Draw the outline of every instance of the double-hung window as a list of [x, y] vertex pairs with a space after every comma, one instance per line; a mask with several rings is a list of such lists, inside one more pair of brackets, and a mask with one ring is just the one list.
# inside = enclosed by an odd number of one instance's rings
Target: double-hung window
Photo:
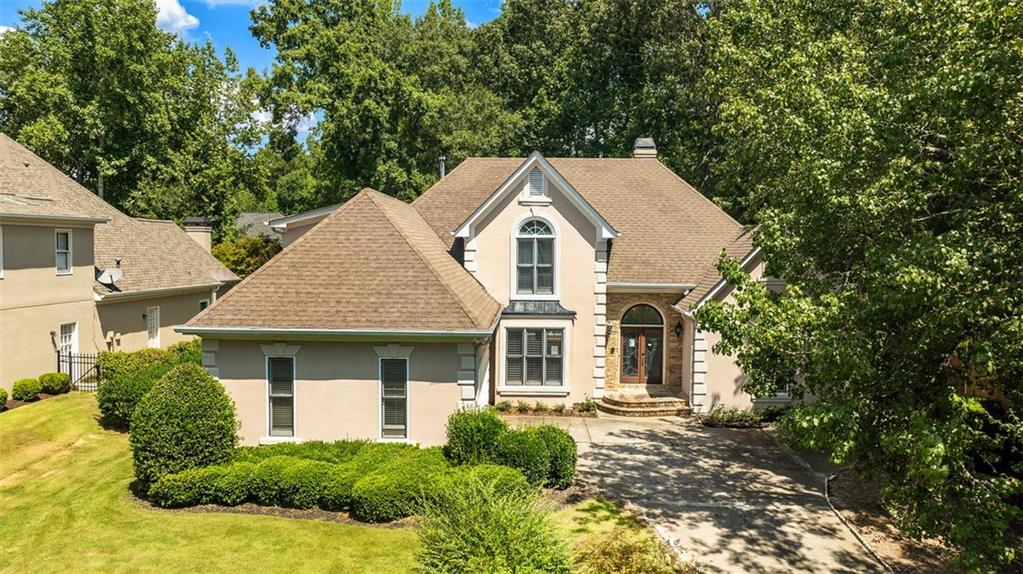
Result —
[[522, 225], [518, 232], [516, 241], [517, 253], [516, 259], [517, 265], [516, 290], [517, 294], [528, 294], [549, 295], [554, 293], [554, 235], [549, 225], [541, 220], [531, 220]]
[[408, 387], [407, 383], [408, 367], [407, 359], [381, 359], [380, 364], [381, 390], [381, 414], [382, 420], [381, 437], [395, 439], [407, 438], [407, 411]]
[[563, 386], [564, 333], [563, 329], [538, 328], [534, 329], [518, 328], [506, 329], [506, 361], [505, 384], [509, 386]]
[[55, 234], [55, 248], [56, 270], [58, 274], [68, 274], [72, 273], [72, 239], [70, 230], [57, 230]]
[[269, 357], [268, 362], [269, 414], [269, 436], [294, 436], [294, 385], [295, 363], [294, 357]]

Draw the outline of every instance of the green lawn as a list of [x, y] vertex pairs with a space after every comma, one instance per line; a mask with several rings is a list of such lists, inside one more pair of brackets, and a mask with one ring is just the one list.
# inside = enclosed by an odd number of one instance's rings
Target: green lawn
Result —
[[[150, 510], [135, 503], [127, 489], [133, 475], [127, 435], [102, 429], [95, 420], [98, 414], [94, 394], [74, 393], [0, 414], [0, 573], [77, 571], [112, 572], [379, 572], [397, 573], [411, 571], [417, 546], [414, 529], [348, 525], [311, 520], [237, 514]], [[641, 527], [622, 518], [611, 504], [592, 501], [559, 513], [558, 519], [571, 541], [623, 522], [639, 532]]]

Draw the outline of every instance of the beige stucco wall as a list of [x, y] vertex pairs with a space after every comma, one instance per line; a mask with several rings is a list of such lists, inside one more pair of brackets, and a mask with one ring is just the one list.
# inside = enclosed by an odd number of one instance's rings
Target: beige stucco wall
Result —
[[[475, 227], [475, 236], [466, 243], [466, 267], [503, 306], [511, 300], [528, 298], [515, 294], [512, 284], [516, 233], [522, 222], [531, 217], [538, 217], [551, 223], [555, 233], [555, 294], [550, 298], [559, 300], [564, 307], [577, 313], [573, 320], [519, 318], [503, 320], [498, 328], [494, 374], [496, 400], [521, 400], [573, 404], [595, 394], [595, 373], [598, 367], [595, 357], [597, 310], [602, 312], [595, 294], [597, 229], [553, 184], [548, 183], [552, 202], [548, 205], [521, 204], [519, 193], [511, 193]], [[563, 368], [567, 381], [567, 390], [553, 395], [539, 394], [536, 388], [524, 387], [512, 390], [504, 385], [505, 357], [505, 328], [510, 326], [523, 327], [562, 327], [566, 329], [566, 350]], [[603, 337], [606, 327], [601, 323], [599, 336]], [[603, 368], [600, 364], [599, 370], [602, 380]]]
[[149, 307], [160, 307], [160, 347], [166, 347], [181, 341], [191, 339], [191, 335], [183, 335], [175, 332], [173, 327], [185, 323], [199, 312], [199, 301], [204, 300], [212, 301], [211, 290], [200, 290], [176, 295], [124, 301], [111, 300], [97, 305], [96, 339], [103, 341], [104, 350], [132, 351], [148, 347], [148, 336], [143, 316]]
[[684, 331], [681, 337], [674, 335], [675, 325], [683, 320], [683, 316], [671, 306], [681, 298], [681, 293], [622, 293], [610, 292], [607, 296], [607, 317], [612, 326], [609, 332], [607, 346], [607, 389], [609, 393], [619, 392], [631, 385], [620, 383], [621, 363], [621, 345], [620, 328], [622, 316], [635, 305], [642, 304], [650, 305], [659, 311], [664, 321], [663, 379], [665, 387], [684, 397], [683, 377], [688, 364], [684, 349], [692, 344]]
[[[273, 342], [218, 340], [206, 338], [204, 342], [204, 363], [219, 379], [235, 402], [240, 423], [240, 436], [243, 444], [257, 444], [268, 435], [268, 411], [265, 346], [275, 352], [293, 353], [296, 358], [295, 411], [295, 437], [302, 440], [379, 439], [381, 408], [379, 380], [379, 357], [375, 348], [387, 343], [339, 342], [287, 342], [275, 347]], [[401, 343], [400, 347], [409, 347], [408, 430], [410, 441], [426, 445], [442, 444], [445, 439], [444, 427], [448, 415], [464, 404], [457, 381], [462, 362], [457, 343], [417, 343]]]
[[[94, 279], [93, 260], [93, 231], [92, 227], [42, 226], [0, 224], [3, 252], [3, 277], [0, 281], [0, 386], [9, 390], [15, 380], [56, 370], [55, 348], [61, 324], [78, 323], [79, 352], [94, 352], [97, 348], [91, 336], [91, 326], [95, 318], [92, 287]], [[59, 229], [70, 229], [72, 238], [72, 274], [57, 275], [55, 259], [55, 230]]]

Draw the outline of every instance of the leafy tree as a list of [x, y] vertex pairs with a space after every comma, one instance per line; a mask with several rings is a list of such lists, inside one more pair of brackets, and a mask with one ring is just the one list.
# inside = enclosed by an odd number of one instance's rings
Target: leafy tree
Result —
[[912, 535], [938, 536], [958, 549], [961, 568], [988, 571], [1021, 559], [1023, 524], [1023, 267], [1023, 96], [1022, 21], [1014, 4], [1005, 0], [821, 1], [733, 0], [713, 24], [708, 86], [720, 98], [715, 133], [720, 139], [720, 189], [763, 225], [756, 242], [763, 248], [771, 275], [785, 277], [789, 288], [778, 297], [740, 272], [735, 261], [723, 261], [721, 269], [737, 287], [736, 304], [708, 304], [697, 313], [703, 327], [722, 331], [721, 351], [737, 354], [755, 395], [770, 395], [784, 382], [817, 400], [790, 417], [784, 425], [802, 445], [830, 448], [835, 459], [884, 478], [884, 500], [901, 526]]
[[212, 249], [212, 254], [239, 277], [244, 278], [256, 270], [268, 261], [281, 250], [281, 242], [277, 239], [260, 235], [254, 237], [241, 235], [215, 245]]
[[219, 61], [210, 43], [200, 46], [189, 45], [156, 28], [156, 5], [150, 0], [55, 0], [22, 12], [21, 28], [0, 36], [0, 128], [106, 200], [134, 215], [174, 218], [201, 214], [211, 216], [220, 232], [233, 217], [230, 211], [236, 189], [232, 172], [245, 158], [243, 150], [257, 142], [259, 135], [247, 119], [253, 105], [251, 93], [236, 74], [237, 66], [230, 51]]

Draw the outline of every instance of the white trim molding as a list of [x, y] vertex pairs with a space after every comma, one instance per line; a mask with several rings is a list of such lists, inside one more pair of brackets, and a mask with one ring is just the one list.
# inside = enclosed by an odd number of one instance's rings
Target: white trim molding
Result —
[[401, 346], [397, 344], [392, 344], [384, 346], [373, 346], [375, 352], [380, 359], [409, 359], [414, 350], [414, 346]]

